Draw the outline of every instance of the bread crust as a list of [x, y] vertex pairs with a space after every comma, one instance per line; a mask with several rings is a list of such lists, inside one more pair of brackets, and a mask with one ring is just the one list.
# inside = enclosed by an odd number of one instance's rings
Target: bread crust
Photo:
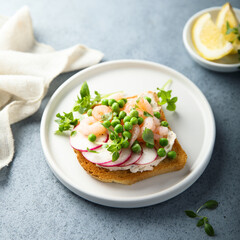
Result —
[[[77, 150], [74, 150], [77, 156], [78, 161], [86, 172], [96, 179], [103, 182], [111, 182], [129, 185], [133, 184], [137, 182], [157, 175], [175, 171], [182, 169], [186, 165], [187, 155], [181, 146], [177, 139], [176, 139], [173, 145], [172, 150], [177, 153], [177, 157], [174, 159], [166, 158], [162, 161], [150, 171], [146, 171], [133, 173], [129, 170], [123, 170], [111, 171], [105, 168], [100, 167], [84, 158], [81, 152]], [[166, 121], [166, 119], [163, 111], [161, 108], [160, 112], [162, 121]], [[170, 131], [172, 129], [169, 127]]]

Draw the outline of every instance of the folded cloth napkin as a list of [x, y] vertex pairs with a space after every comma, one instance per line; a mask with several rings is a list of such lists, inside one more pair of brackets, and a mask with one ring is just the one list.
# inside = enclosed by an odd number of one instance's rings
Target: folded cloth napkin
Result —
[[11, 130], [10, 125], [19, 121], [31, 115], [37, 111], [40, 105], [42, 100], [46, 93], [50, 83], [55, 77], [61, 73], [84, 68], [97, 63], [102, 59], [103, 55], [100, 51], [88, 48], [82, 45], [78, 45], [60, 51], [56, 51], [50, 46], [37, 42], [34, 37], [31, 18], [28, 7], [22, 7], [13, 17], [9, 18], [0, 16], [0, 169], [9, 164], [12, 160], [14, 153], [14, 142]]

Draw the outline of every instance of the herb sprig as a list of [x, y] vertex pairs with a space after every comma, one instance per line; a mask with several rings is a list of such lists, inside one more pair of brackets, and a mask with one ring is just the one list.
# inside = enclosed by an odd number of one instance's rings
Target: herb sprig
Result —
[[78, 112], [81, 114], [83, 114], [85, 113], [95, 105], [99, 103], [101, 100], [101, 94], [96, 91], [94, 92], [95, 96], [94, 98], [91, 97], [88, 85], [86, 82], [84, 82], [80, 90], [80, 96], [77, 96], [77, 100], [73, 109], [73, 111]]
[[79, 120], [78, 118], [74, 118], [73, 114], [72, 112], [68, 113], [66, 113], [64, 112], [62, 116], [60, 113], [57, 113], [56, 115], [57, 119], [54, 121], [56, 122], [60, 125], [59, 126], [58, 130], [54, 133], [59, 134], [60, 134], [64, 132], [65, 131], [71, 130], [78, 124]]
[[237, 25], [239, 26], [232, 28], [231, 28], [229, 23], [227, 20], [226, 25], [226, 27], [227, 29], [225, 34], [227, 35], [231, 33], [235, 34], [236, 35], [234, 40], [233, 41], [236, 39], [238, 39], [240, 42], [240, 24]]
[[[240, 24], [237, 25], [239, 26], [232, 28], [231, 28], [229, 23], [228, 20], [226, 23], [226, 27], [227, 29], [225, 34], [228, 35], [232, 33], [236, 36], [235, 37], [231, 42], [232, 44], [237, 38], [240, 42]], [[238, 49], [238, 54], [239, 60], [240, 62], [240, 49]]]
[[208, 218], [205, 216], [201, 216], [197, 214], [201, 211], [201, 210], [205, 208], [210, 209], [214, 209], [218, 207], [218, 202], [214, 200], [210, 200], [206, 202], [202, 205], [202, 206], [198, 208], [199, 209], [195, 212], [191, 210], [186, 210], [185, 212], [188, 217], [193, 218], [197, 218], [199, 219], [196, 225], [198, 227], [200, 227], [204, 225], [204, 229], [207, 235], [208, 234], [209, 236], [213, 236], [215, 235], [214, 230], [212, 226], [209, 222]]
[[124, 140], [123, 136], [121, 139], [118, 135], [118, 133], [117, 133], [111, 129], [107, 127], [102, 124], [104, 127], [108, 129], [108, 130], [112, 135], [112, 141], [108, 143], [103, 144], [104, 149], [105, 148], [112, 153], [112, 160], [113, 162], [117, 160], [118, 159], [120, 154], [120, 150], [122, 149], [122, 144]]
[[179, 98], [175, 97], [171, 98], [171, 96], [172, 90], [165, 91], [164, 88], [169, 84], [173, 81], [172, 80], [168, 80], [161, 89], [159, 88], [156, 89], [160, 92], [157, 93], [158, 98], [162, 98], [161, 99], [158, 103], [160, 105], [162, 105], [167, 104], [167, 105], [166, 109], [170, 111], [175, 111], [176, 109], [176, 103], [178, 99]]

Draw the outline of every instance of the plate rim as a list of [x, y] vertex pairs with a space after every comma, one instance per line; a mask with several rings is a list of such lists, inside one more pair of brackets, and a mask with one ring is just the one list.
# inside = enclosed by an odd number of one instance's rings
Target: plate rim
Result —
[[[210, 105], [206, 98], [199, 88], [189, 79], [185, 76], [179, 72], [165, 65], [154, 62], [142, 60], [126, 59], [116, 60], [103, 62], [80, 71], [73, 75], [57, 88], [51, 97], [44, 110], [41, 121], [40, 130], [40, 135], [42, 147], [47, 163], [50, 168], [59, 181], [63, 183], [63, 185], [79, 196], [92, 202], [103, 205], [113, 207], [129, 208], [142, 207], [148, 206], [163, 202], [174, 197], [178, 195], [184, 191], [192, 185], [202, 174], [206, 168], [210, 160], [212, 153], [215, 141], [216, 131], [215, 121], [213, 113]], [[64, 172], [60, 169], [57, 166], [52, 159], [48, 151], [47, 146], [45, 139], [45, 127], [47, 119], [48, 113], [53, 102], [56, 96], [61, 92], [64, 87], [76, 79], [78, 76], [95, 70], [110, 65], [127, 64], [125, 63], [134, 64], [139, 64], [150, 65], [158, 68], [162, 68], [173, 73], [178, 76], [187, 83], [191, 85], [200, 95], [206, 106], [208, 112], [211, 119], [212, 127], [212, 139], [208, 154], [206, 155], [205, 160], [201, 162], [197, 168], [186, 177], [179, 182], [172, 186], [162, 191], [149, 194], [145, 196], [135, 197], [114, 198], [114, 196], [111, 198], [106, 198], [97, 196], [79, 189], [75, 183], [67, 176], [64, 176]]]

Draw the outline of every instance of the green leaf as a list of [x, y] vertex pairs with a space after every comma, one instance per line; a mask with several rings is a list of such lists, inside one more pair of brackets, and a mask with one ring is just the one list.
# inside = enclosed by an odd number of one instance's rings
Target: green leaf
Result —
[[216, 209], [214, 208], [218, 207], [218, 202], [214, 200], [210, 200], [206, 202], [197, 210], [197, 213], [199, 213], [201, 209], [205, 208], [212, 209]]
[[119, 153], [120, 152], [117, 151], [113, 152], [112, 159], [113, 162], [117, 160], [119, 157]]
[[145, 142], [150, 144], [154, 145], [154, 135], [152, 130], [147, 128], [145, 128], [142, 134], [142, 137]]
[[134, 107], [136, 109], [140, 109], [138, 105], [136, 103]]
[[167, 107], [165, 108], [170, 111], [175, 111], [176, 110], [176, 106], [175, 103], [168, 103]]
[[80, 90], [81, 99], [82, 98], [83, 98], [87, 96], [90, 96], [90, 93], [89, 88], [87, 82], [84, 82]]
[[210, 209], [214, 209], [218, 207], [218, 202], [214, 200], [211, 200], [207, 201], [205, 204], [204, 202], [204, 207]]
[[206, 233], [210, 236], [214, 236], [214, 230], [212, 226], [208, 223], [205, 223], [204, 225], [204, 229]]
[[92, 150], [91, 151], [88, 147], [87, 150], [87, 151], [93, 153], [97, 153], [98, 155], [99, 152]]
[[167, 103], [167, 100], [166, 99], [158, 102], [160, 104], [158, 105], [163, 105]]
[[73, 136], [74, 136], [78, 133], [76, 131], [72, 131], [70, 135]]
[[226, 27], [227, 29], [225, 34], [227, 35], [231, 33], [232, 32], [232, 28], [231, 30], [230, 25], [228, 21], [227, 20]]
[[143, 114], [145, 115], [143, 116], [149, 117], [153, 117], [151, 114], [146, 111], [145, 110]]
[[188, 217], [192, 218], [196, 218], [197, 216], [197, 215], [194, 211], [190, 210], [186, 210], [185, 212]]
[[112, 118], [113, 113], [112, 112], [108, 112], [110, 113], [107, 113], [101, 116], [101, 120], [104, 121], [111, 120]]
[[196, 225], [198, 227], [205, 225], [204, 224], [204, 219], [202, 218], [200, 219], [199, 220]]
[[113, 152], [117, 151], [118, 149], [116, 144], [114, 144], [110, 145], [107, 149], [108, 151]]
[[[170, 90], [166, 92], [166, 98], [169, 99], [171, 98], [171, 94], [172, 90]], [[163, 91], [163, 90], [162, 89], [162, 91]]]
[[178, 99], [178, 97], [174, 97], [167, 102], [171, 103], [176, 103]]

